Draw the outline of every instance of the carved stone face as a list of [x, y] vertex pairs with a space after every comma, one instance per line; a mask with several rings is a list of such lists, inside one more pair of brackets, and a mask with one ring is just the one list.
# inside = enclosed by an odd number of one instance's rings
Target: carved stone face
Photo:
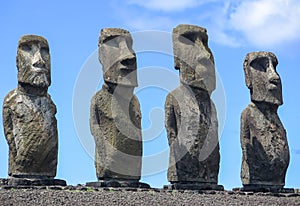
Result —
[[136, 71], [137, 67], [136, 62], [136, 55], [132, 48], [132, 38], [129, 32], [125, 30], [113, 28], [102, 29], [99, 41], [99, 59], [103, 67], [104, 76], [104, 80], [111, 83], [126, 86], [134, 87], [138, 86], [137, 81], [137, 76]]
[[216, 86], [216, 82], [214, 62], [213, 56], [208, 46], [208, 37], [206, 31], [206, 29], [199, 27], [191, 25], [180, 25], [173, 29], [173, 46], [175, 58], [175, 68], [180, 70], [180, 81], [191, 86], [203, 89], [210, 93], [214, 90]]
[[23, 83], [29, 84], [36, 87], [41, 87], [46, 88], [50, 86], [51, 82], [50, 69], [51, 69], [50, 60], [49, 46], [47, 40], [42, 37], [34, 35], [27, 35], [20, 38], [18, 45], [17, 58], [18, 78], [18, 82]]
[[270, 52], [255, 52], [247, 54], [244, 64], [244, 68], [247, 87], [251, 90], [251, 100], [261, 102], [266, 102], [278, 105], [283, 105], [282, 92], [282, 86], [280, 77], [276, 70], [276, 67], [278, 63], [276, 56]]

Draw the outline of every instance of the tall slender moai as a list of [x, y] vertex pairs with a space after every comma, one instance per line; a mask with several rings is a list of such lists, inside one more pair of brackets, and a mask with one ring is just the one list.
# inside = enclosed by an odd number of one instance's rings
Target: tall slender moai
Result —
[[170, 150], [170, 156], [168, 174], [168, 179], [171, 184], [164, 187], [170, 189], [206, 189], [223, 190], [223, 186], [218, 185], [218, 178], [220, 157], [219, 150], [218, 127], [217, 115], [215, 106], [210, 97], [216, 86], [215, 68], [213, 55], [208, 45], [208, 37], [206, 29], [192, 25], [178, 25], [173, 31], [173, 44], [175, 67], [180, 72], [180, 86], [168, 94], [165, 104], [165, 122]]
[[3, 110], [4, 133], [9, 147], [9, 159], [8, 184], [13, 185], [66, 185], [66, 181], [54, 179], [57, 168], [58, 140], [57, 121], [55, 116], [56, 112], [56, 107], [48, 93], [48, 88], [51, 83], [51, 77], [50, 72], [51, 68], [50, 61], [49, 45], [46, 39], [40, 36], [32, 35], [25, 35], [19, 40], [16, 60], [16, 64], [18, 69], [18, 87], [10, 92], [4, 99]]
[[90, 129], [95, 141], [95, 165], [98, 182], [90, 182], [86, 185], [93, 186], [132, 187], [149, 187], [149, 185], [139, 182], [141, 176], [142, 156], [141, 112], [138, 99], [134, 94], [134, 88], [138, 86], [137, 79], [137, 72], [136, 55], [132, 47], [133, 41], [131, 35], [128, 31], [117, 28], [106, 28], [101, 30], [98, 47], [99, 47], [99, 59], [103, 69], [104, 83], [101, 90], [94, 95], [91, 102], [90, 113]]
[[285, 184], [285, 177], [289, 162], [289, 149], [285, 130], [282, 123], [279, 118], [277, 111], [278, 107], [283, 104], [282, 91], [282, 86], [280, 77], [276, 70], [278, 61], [275, 55], [270, 52], [253, 52], [247, 54], [244, 63], [244, 68], [246, 84], [250, 91], [251, 97], [251, 102], [242, 113], [241, 118], [241, 126], [240, 137], [243, 157], [242, 158], [241, 178], [243, 186], [242, 190], [252, 190], [256, 191], [267, 190], [280, 190]]

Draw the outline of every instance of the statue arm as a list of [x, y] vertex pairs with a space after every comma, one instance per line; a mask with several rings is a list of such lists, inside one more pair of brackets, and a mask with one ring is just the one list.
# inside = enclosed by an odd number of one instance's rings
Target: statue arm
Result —
[[209, 131], [211, 131], [214, 138], [213, 139], [217, 138], [215, 139], [219, 140], [218, 137], [218, 121], [216, 108], [214, 103], [211, 100], [212, 114], [211, 119], [211, 123], [212, 123]]
[[240, 134], [240, 138], [242, 150], [243, 152], [245, 151], [248, 144], [250, 144], [250, 131], [248, 121], [248, 111], [246, 108], [242, 113], [241, 117]]
[[137, 97], [136, 96], [136, 95], [133, 96], [133, 100], [135, 107], [135, 117], [136, 121], [135, 121], [137, 129], [141, 130], [141, 122], [142, 116], [140, 108], [140, 105]]
[[3, 105], [3, 125], [5, 137], [7, 141], [9, 147], [10, 153], [10, 159], [17, 154], [16, 148], [15, 141], [13, 133], [13, 125], [12, 116], [13, 114], [9, 105], [9, 103], [7, 103], [6, 98]]
[[[129, 114], [129, 118], [131, 119], [131, 123], [129, 123], [128, 127], [131, 127], [131, 130], [134, 137], [138, 139], [135, 139], [141, 142], [139, 143], [142, 143], [142, 138], [141, 121], [142, 115], [140, 109], [140, 105], [137, 97], [134, 95], [132, 99], [131, 104], [133, 105], [133, 109], [132, 114]], [[142, 155], [141, 153], [140, 155]]]
[[90, 111], [90, 128], [91, 132], [94, 137], [98, 137], [98, 134], [100, 129], [99, 125], [100, 125], [99, 113], [97, 105], [96, 99], [97, 98], [93, 97], [91, 102]]
[[175, 111], [172, 95], [170, 94], [169, 94], [166, 99], [165, 106], [165, 126], [167, 131], [167, 135], [169, 143], [169, 145], [171, 145], [177, 137], [178, 133], [177, 122]]
[[218, 128], [218, 125], [217, 112], [214, 104], [211, 100], [211, 123], [208, 129], [207, 137], [206, 137], [202, 147], [201, 150], [199, 157], [199, 161], [204, 161], [211, 156], [210, 158], [214, 158], [214, 164], [216, 165], [215, 168], [219, 168], [219, 163], [220, 159], [219, 148]]
[[48, 93], [48, 97], [49, 99], [51, 104], [51, 108], [53, 111], [52, 110], [54, 117], [54, 121], [52, 123], [52, 128], [55, 129], [55, 136], [58, 137], [58, 133], [57, 122], [56, 116], [57, 112], [57, 108], [50, 95]]

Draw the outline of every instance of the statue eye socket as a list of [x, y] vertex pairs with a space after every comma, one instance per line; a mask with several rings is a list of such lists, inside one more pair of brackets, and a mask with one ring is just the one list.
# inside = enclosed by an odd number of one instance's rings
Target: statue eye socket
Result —
[[112, 39], [112, 40], [106, 42], [105, 44], [111, 47], [115, 47], [118, 48], [119, 46], [119, 44], [117, 40], [116, 39]]
[[46, 55], [49, 54], [49, 48], [47, 47], [42, 47], [41, 49], [41, 53], [42, 55]]
[[179, 36], [178, 40], [182, 43], [183, 43], [187, 45], [194, 45], [195, 41], [195, 40], [192, 35], [181, 35], [183, 36]]
[[107, 45], [107, 46], [119, 48], [119, 43], [120, 39], [119, 41], [119, 36], [109, 36], [111, 37], [107, 37], [103, 42], [103, 44]]
[[267, 72], [266, 71], [269, 65], [268, 59], [262, 58], [258, 58], [254, 60], [250, 63], [250, 66], [256, 70], [263, 72]]
[[27, 52], [31, 51], [31, 46], [30, 46], [26, 44], [25, 44], [21, 46], [21, 48], [23, 51], [27, 51]]

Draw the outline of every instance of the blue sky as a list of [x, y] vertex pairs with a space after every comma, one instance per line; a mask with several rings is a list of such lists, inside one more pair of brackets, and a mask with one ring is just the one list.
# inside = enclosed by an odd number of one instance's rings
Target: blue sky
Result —
[[[274, 52], [279, 60], [278, 71], [282, 79], [284, 103], [279, 109], [279, 115], [286, 129], [291, 155], [291, 159], [286, 178], [286, 187], [300, 187], [299, 167], [300, 163], [300, 143], [297, 130], [300, 114], [298, 109], [299, 91], [298, 81], [300, 74], [299, 68], [300, 62], [300, 2], [296, 0], [204, 0], [200, 1], [194, 0], [150, 0], [146, 2], [135, 0], [122, 1], [118, 0], [104, 1], [39, 1], [35, 0], [21, 1], [12, 0], [0, 4], [0, 24], [1, 28], [0, 49], [1, 86], [0, 93], [0, 102], [2, 102], [6, 94], [17, 86], [17, 72], [15, 60], [18, 40], [23, 34], [35, 34], [43, 36], [49, 40], [52, 68], [52, 84], [49, 91], [58, 109], [57, 113], [59, 136], [59, 158], [57, 178], [65, 179], [68, 183], [74, 185], [96, 180], [92, 151], [93, 147], [92, 143], [84, 143], [85, 139], [91, 140], [88, 124], [89, 101], [94, 92], [101, 87], [101, 68], [97, 61], [96, 51], [100, 29], [107, 27], [117, 27], [129, 30], [133, 35], [135, 48], [137, 52], [138, 68], [140, 72], [139, 83], [145, 87], [136, 89], [141, 105], [143, 134], [145, 138], [144, 147], [144, 155], [147, 163], [144, 167], [142, 180], [156, 188], [168, 183], [165, 169], [167, 162], [166, 157], [156, 158], [162, 153], [168, 151], [167, 140], [164, 128], [163, 106], [168, 90], [178, 85], [178, 73], [173, 68], [173, 58], [169, 48], [172, 42], [169, 36], [173, 28], [182, 23], [193, 24], [207, 28], [209, 37], [209, 44], [214, 56], [219, 80], [219, 89], [215, 96], [221, 105], [218, 109], [220, 121], [225, 121], [225, 125], [220, 134], [220, 146], [221, 160], [219, 178], [219, 184], [223, 184], [227, 190], [241, 185], [240, 176], [241, 154], [239, 135], [240, 117], [241, 111], [250, 103], [249, 92], [245, 84], [242, 64], [246, 53], [261, 50]], [[3, 132], [0, 136], [0, 177], [7, 177], [8, 148]], [[151, 39], [151, 34], [161, 38]], [[148, 168], [161, 168], [152, 171]], [[1, 123], [0, 130], [4, 131]]]

